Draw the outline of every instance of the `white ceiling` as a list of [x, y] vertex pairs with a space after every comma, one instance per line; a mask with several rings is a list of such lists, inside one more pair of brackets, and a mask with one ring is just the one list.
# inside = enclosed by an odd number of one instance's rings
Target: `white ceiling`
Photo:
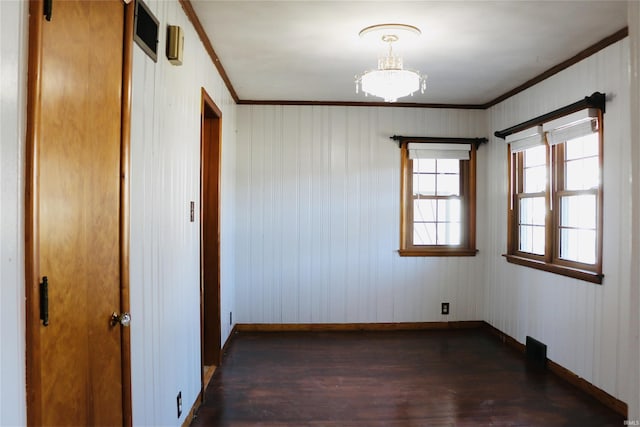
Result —
[[377, 57], [387, 50], [383, 44], [374, 40], [363, 40], [358, 35], [360, 30], [371, 25], [385, 23], [402, 23], [417, 26], [423, 34], [414, 41], [402, 40], [395, 50], [403, 54], [405, 67], [428, 75], [427, 92], [398, 100], [406, 102], [456, 104], [485, 104], [526, 82], [626, 26], [627, 1], [392, 1], [244, 1], [190, 0], [240, 100], [378, 102], [382, 99], [355, 94], [354, 76], [377, 66]]

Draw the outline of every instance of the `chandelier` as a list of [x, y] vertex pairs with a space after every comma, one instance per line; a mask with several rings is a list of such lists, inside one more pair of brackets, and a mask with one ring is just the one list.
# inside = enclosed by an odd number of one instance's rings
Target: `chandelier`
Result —
[[382, 24], [365, 28], [358, 34], [362, 37], [373, 35], [381, 35], [381, 41], [388, 44], [388, 53], [378, 58], [378, 69], [367, 71], [355, 78], [357, 94], [360, 89], [367, 95], [371, 95], [383, 98], [385, 102], [396, 102], [398, 98], [410, 95], [419, 90], [423, 93], [426, 87], [426, 77], [416, 71], [404, 69], [402, 57], [393, 53], [393, 44], [399, 40], [400, 33], [416, 36], [422, 34], [417, 27], [403, 24]]

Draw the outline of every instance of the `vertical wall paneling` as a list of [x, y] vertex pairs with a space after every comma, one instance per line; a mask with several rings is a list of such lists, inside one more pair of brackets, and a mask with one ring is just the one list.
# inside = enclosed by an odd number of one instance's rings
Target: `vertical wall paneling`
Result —
[[630, 318], [629, 338], [630, 348], [630, 365], [628, 369], [630, 376], [629, 397], [629, 420], [640, 420], [640, 314], [638, 308], [640, 304], [640, 53], [640, 2], [628, 2], [628, 12], [630, 55], [630, 101], [631, 145], [632, 173], [631, 177], [632, 187], [632, 228], [631, 272], [630, 283], [631, 291], [629, 300]]
[[[236, 265], [238, 321], [249, 323], [305, 323], [396, 322], [453, 320], [477, 320], [481, 314], [482, 286], [476, 279], [482, 276], [483, 268], [477, 258], [400, 258], [397, 253], [399, 241], [399, 192], [400, 162], [398, 146], [388, 138], [393, 134], [413, 135], [473, 137], [486, 135], [486, 116], [484, 111], [471, 111], [313, 106], [238, 106], [237, 169], [237, 228]], [[452, 314], [447, 317], [440, 316], [440, 302], [445, 300], [452, 304]]]
[[[235, 292], [234, 243], [235, 119], [235, 104], [179, 3], [156, 0], [146, 2], [160, 22], [158, 63], [151, 61], [138, 47], [134, 45], [131, 147], [131, 223], [130, 264], [132, 376], [133, 425], [180, 425], [200, 390], [200, 153], [200, 122], [201, 88], [205, 88], [222, 112], [221, 231], [221, 345], [230, 334], [229, 313], [234, 310]], [[184, 30], [184, 60], [182, 66], [172, 66], [163, 54], [167, 25], [178, 25]], [[179, 421], [176, 416], [176, 394], [182, 392], [184, 411]], [[189, 221], [190, 201], [196, 202], [196, 222]]]
[[27, 2], [13, 1], [1, 1], [0, 6], [0, 139], [0, 231], [1, 238], [0, 255], [0, 425], [26, 425], [25, 353], [24, 252], [24, 156], [26, 93], [28, 46]]
[[627, 302], [630, 296], [630, 247], [631, 206], [629, 120], [629, 92], [628, 88], [629, 40], [624, 39], [541, 83], [491, 108], [488, 112], [489, 134], [573, 102], [598, 90], [607, 94], [607, 111], [604, 117], [604, 167], [603, 174], [604, 196], [604, 282], [602, 286], [507, 263], [501, 254], [506, 252], [507, 176], [507, 153], [504, 141], [493, 137], [488, 145], [485, 183], [489, 203], [485, 206], [486, 218], [484, 225], [488, 237], [485, 279], [484, 319], [501, 330], [523, 342], [527, 334], [547, 343], [550, 358], [623, 401], [629, 401], [629, 358], [630, 308]]

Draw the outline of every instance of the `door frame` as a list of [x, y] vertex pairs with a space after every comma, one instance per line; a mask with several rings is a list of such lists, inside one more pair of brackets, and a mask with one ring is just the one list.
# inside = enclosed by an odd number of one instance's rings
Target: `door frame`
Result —
[[[40, 268], [39, 263], [39, 194], [38, 179], [39, 161], [38, 142], [40, 138], [40, 101], [42, 94], [42, 33], [44, 4], [43, 0], [29, 0], [28, 41], [28, 62], [25, 171], [25, 275], [26, 391], [27, 425], [42, 425], [42, 402], [39, 392], [41, 385], [41, 349], [38, 337], [40, 324], [39, 299]], [[132, 63], [134, 20], [134, 3], [124, 5], [123, 54], [121, 103], [120, 190], [119, 235], [120, 302], [121, 313], [130, 311], [129, 292], [129, 225], [130, 221], [129, 208], [130, 143], [132, 76]], [[129, 328], [123, 328], [121, 333], [122, 387], [123, 426], [132, 426], [130, 333]]]
[[[201, 116], [200, 205], [200, 295], [201, 345], [201, 388], [203, 400], [205, 387], [204, 368], [207, 362], [217, 367], [221, 361], [220, 264], [220, 203], [222, 136], [222, 113], [205, 89], [201, 87]], [[214, 264], [215, 271], [213, 274], [215, 283], [210, 283], [205, 275], [205, 265]], [[212, 220], [215, 226], [215, 236], [206, 236], [205, 223]], [[213, 291], [213, 300], [207, 304], [205, 290]], [[207, 312], [204, 306], [209, 306], [212, 301], [214, 313]], [[211, 248], [212, 239], [215, 244]]]

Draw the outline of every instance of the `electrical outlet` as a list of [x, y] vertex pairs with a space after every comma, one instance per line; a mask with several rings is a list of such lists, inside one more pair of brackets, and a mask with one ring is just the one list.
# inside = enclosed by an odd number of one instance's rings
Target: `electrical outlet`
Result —
[[229, 324], [231, 327], [233, 323], [232, 320], [232, 312], [229, 312]]
[[448, 315], [449, 313], [449, 304], [448, 302], [445, 302], [441, 303], [441, 314], [444, 315]]
[[182, 413], [182, 395], [180, 390], [179, 392], [176, 399], [177, 407], [177, 416], [179, 419]]

